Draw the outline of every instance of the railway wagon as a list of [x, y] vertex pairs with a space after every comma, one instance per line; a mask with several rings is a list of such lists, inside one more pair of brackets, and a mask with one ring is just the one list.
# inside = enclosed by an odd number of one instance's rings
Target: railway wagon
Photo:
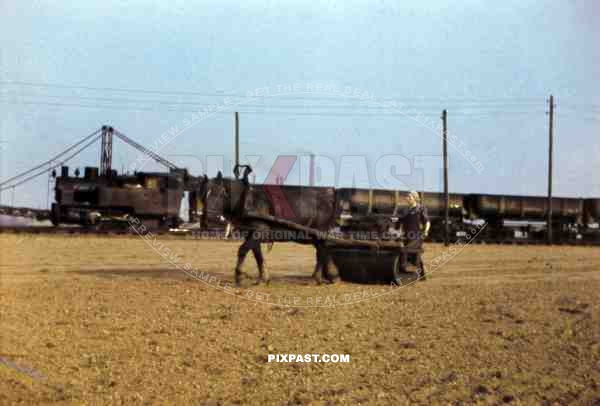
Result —
[[[347, 222], [360, 223], [365, 219], [372, 219], [374, 214], [378, 214], [384, 217], [391, 217], [394, 212], [394, 208], [398, 207], [397, 215], [404, 209], [408, 208], [407, 198], [409, 191], [394, 191], [378, 189], [367, 189], [343, 188], [338, 190], [336, 196], [338, 213], [338, 217], [347, 218]], [[422, 203], [427, 210], [431, 223], [430, 235], [432, 240], [441, 241], [444, 236], [444, 215], [445, 201], [443, 193], [425, 192], [421, 194]], [[449, 212], [450, 236], [453, 241], [466, 235], [463, 219], [464, 210], [463, 203], [464, 196], [460, 194], [449, 194]], [[391, 218], [392, 222], [398, 218]]]
[[89, 226], [112, 221], [122, 220], [130, 216], [140, 219], [148, 228], [165, 227], [177, 227], [180, 222], [179, 212], [183, 195], [183, 182], [179, 174], [166, 173], [139, 172], [132, 175], [117, 175], [115, 170], [109, 176], [98, 176], [98, 168], [92, 167], [86, 167], [84, 177], [74, 176], [69, 176], [67, 167], [63, 167], [61, 176], [56, 178], [55, 189], [55, 203], [53, 203], [51, 216], [53, 224], [77, 224], [85, 226]]
[[583, 205], [584, 203], [584, 219], [587, 224], [593, 224], [597, 225], [600, 221], [600, 199], [596, 198], [597, 199], [585, 199]]
[[[511, 196], [476, 194], [466, 195], [464, 201], [464, 205], [467, 212], [471, 218], [484, 218], [489, 220], [496, 219], [531, 219], [542, 220], [546, 218], [548, 211], [548, 201], [546, 197], [530, 196]], [[557, 198], [552, 198], [552, 205], [553, 217], [560, 219], [569, 219], [576, 222], [583, 215], [584, 207], [584, 200], [576, 198]]]
[[[445, 211], [445, 197], [443, 193], [429, 192], [425, 192], [421, 194], [422, 205], [426, 208], [431, 221], [431, 226], [430, 235], [432, 240], [437, 241], [443, 241], [444, 237]], [[449, 194], [448, 205], [449, 239], [454, 241], [466, 236], [470, 227], [463, 222], [465, 215], [464, 205], [464, 195], [460, 194]]]
[[596, 198], [594, 199], [585, 199], [583, 205], [584, 203], [584, 212], [583, 216], [584, 222], [584, 227], [581, 231], [583, 235], [583, 240], [587, 241], [596, 242], [600, 242], [600, 199]]
[[[378, 189], [355, 189], [343, 188], [337, 190], [336, 198], [340, 209], [345, 209], [358, 214], [376, 213], [388, 215], [393, 214], [394, 209], [397, 205], [401, 209], [408, 207], [407, 201], [408, 191], [394, 191]], [[440, 217], [444, 215], [445, 202], [443, 193], [429, 192], [422, 192], [421, 197], [422, 203], [427, 209], [430, 217]], [[461, 218], [463, 213], [463, 195], [459, 194], [449, 194], [449, 217]]]
[[[505, 240], [513, 238], [529, 240], [542, 240], [546, 238], [547, 232], [546, 220], [548, 213], [548, 198], [537, 196], [511, 196], [480, 194], [465, 195], [464, 204], [467, 218], [474, 220], [484, 220], [488, 225], [483, 237], [488, 240]], [[556, 240], [562, 242], [576, 241], [582, 238], [581, 232], [585, 225], [583, 219], [585, 210], [584, 205], [584, 199], [555, 197], [552, 201], [552, 229]]]
[[406, 198], [409, 192], [403, 191], [393, 191], [381, 189], [340, 188], [336, 190], [337, 211], [342, 211], [349, 212], [356, 215], [365, 215], [373, 213], [377, 213], [392, 216], [395, 206], [407, 207]]

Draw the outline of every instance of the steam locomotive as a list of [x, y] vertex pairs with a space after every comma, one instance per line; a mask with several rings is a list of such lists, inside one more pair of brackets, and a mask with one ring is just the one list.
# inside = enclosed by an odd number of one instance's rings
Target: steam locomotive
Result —
[[134, 217], [141, 221], [148, 228], [160, 228], [177, 227], [180, 223], [179, 211], [184, 192], [184, 183], [183, 174], [178, 172], [161, 173], [139, 172], [129, 175], [119, 175], [113, 170], [108, 175], [98, 176], [98, 167], [85, 167], [84, 177], [79, 177], [78, 169], [73, 176], [69, 176], [69, 168], [64, 165], [61, 169], [61, 176], [55, 179], [55, 201], [51, 209], [51, 219], [53, 224], [77, 224], [89, 227], [98, 227], [107, 223], [112, 226], [120, 223], [126, 225], [128, 220]]

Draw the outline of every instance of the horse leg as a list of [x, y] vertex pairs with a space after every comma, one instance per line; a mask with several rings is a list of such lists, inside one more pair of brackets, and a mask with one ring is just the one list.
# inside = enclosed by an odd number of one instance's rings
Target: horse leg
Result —
[[334, 279], [329, 271], [329, 254], [327, 249], [319, 244], [315, 244], [316, 254], [316, 264], [315, 269], [312, 276], [318, 284], [321, 284], [323, 280], [323, 275], [329, 283], [334, 283]]
[[321, 285], [322, 283], [322, 268], [320, 262], [317, 260], [314, 271], [312, 275], [313, 278], [317, 284], [317, 285]]
[[320, 261], [319, 248], [318, 244], [314, 244], [316, 252], [315, 256], [316, 262], [314, 271], [312, 275], [318, 285], [322, 284], [322, 265]]
[[258, 268], [259, 272], [259, 276], [257, 281], [257, 285], [264, 281], [268, 285], [270, 281], [269, 273], [265, 269], [264, 264], [264, 260], [262, 252], [261, 245], [259, 240], [254, 240], [254, 243], [252, 247], [253, 254], [255, 258]]
[[328, 249], [324, 247], [320, 247], [320, 254], [319, 252], [321, 266], [322, 270], [322, 274], [326, 279], [329, 283], [335, 283], [335, 280], [333, 276], [329, 271], [329, 266], [330, 258], [329, 254]]
[[238, 254], [237, 263], [235, 270], [235, 280], [236, 286], [240, 286], [241, 282], [241, 278], [245, 273], [242, 272], [242, 266], [244, 262], [246, 256], [248, 252], [252, 247], [250, 240], [247, 238], [241, 245], [238, 250]]

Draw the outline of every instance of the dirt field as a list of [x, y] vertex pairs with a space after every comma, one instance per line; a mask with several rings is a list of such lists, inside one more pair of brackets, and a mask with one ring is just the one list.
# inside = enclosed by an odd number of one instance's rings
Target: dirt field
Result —
[[[229, 242], [163, 239], [159, 249], [137, 237], [88, 237], [30, 236], [0, 234], [2, 253], [0, 260], [1, 294], [0, 404], [388, 404], [429, 403], [600, 404], [600, 249], [576, 247], [468, 246], [433, 273], [428, 281], [398, 288], [341, 283], [331, 286], [315, 286], [310, 278], [314, 265], [312, 248], [279, 243], [265, 256], [274, 281], [271, 286], [256, 288], [250, 284], [237, 295], [229, 288], [237, 245]], [[350, 363], [267, 363], [267, 354], [350, 354]], [[166, 247], [178, 256], [177, 265], [190, 264], [204, 278], [209, 272], [213, 280], [201, 281], [185, 275], [157, 253]], [[443, 246], [428, 246], [425, 259], [429, 262], [445, 253]], [[255, 275], [254, 261], [250, 256], [245, 268]], [[295, 297], [299, 307], [282, 307], [275, 303], [293, 303]], [[335, 306], [310, 307], [328, 302]]]

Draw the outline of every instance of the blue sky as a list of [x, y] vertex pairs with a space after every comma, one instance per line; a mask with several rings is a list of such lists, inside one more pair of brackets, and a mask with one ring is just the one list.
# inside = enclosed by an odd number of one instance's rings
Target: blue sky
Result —
[[[279, 85], [316, 83], [370, 92], [379, 104], [403, 103], [403, 115], [367, 101], [328, 94], [292, 94], [252, 101], [236, 107], [241, 114], [241, 156], [263, 156], [256, 169], [257, 180], [263, 179], [277, 155], [313, 153], [329, 157], [337, 167], [335, 176], [320, 178], [321, 184], [351, 185], [353, 177], [341, 155], [364, 155], [368, 174], [357, 186], [376, 186], [375, 166], [378, 159], [387, 154], [400, 154], [408, 158], [441, 154], [440, 138], [422, 122], [426, 116], [438, 123], [441, 110], [447, 108], [449, 129], [484, 166], [480, 174], [456, 149], [450, 148], [450, 190], [458, 193], [546, 194], [547, 98], [550, 92], [557, 97], [554, 194], [566, 196], [600, 196], [600, 55], [597, 1], [505, 1], [500, 4], [480, 1], [351, 2], [260, 2], [162, 2], [32, 2], [0, 2], [0, 39], [1, 179], [5, 179], [47, 159], [107, 123], [147, 146], [198, 110], [225, 98], [244, 100], [247, 92], [268, 86], [273, 93]], [[206, 156], [223, 156], [225, 163], [232, 158], [232, 108], [196, 123], [167, 144], [160, 153], [196, 173], [206, 168]], [[14, 204], [46, 207], [47, 175], [16, 189]], [[429, 190], [440, 190], [439, 158], [431, 158], [424, 168], [405, 178], [406, 184]], [[136, 161], [137, 152], [116, 141], [112, 164], [118, 171]], [[99, 144], [71, 162], [72, 167], [98, 165]], [[306, 182], [308, 175], [305, 165], [299, 164], [290, 173], [289, 183]], [[3, 205], [12, 202], [11, 190], [1, 194]], [[144, 167], [150, 170], [161, 169], [154, 164]]]

